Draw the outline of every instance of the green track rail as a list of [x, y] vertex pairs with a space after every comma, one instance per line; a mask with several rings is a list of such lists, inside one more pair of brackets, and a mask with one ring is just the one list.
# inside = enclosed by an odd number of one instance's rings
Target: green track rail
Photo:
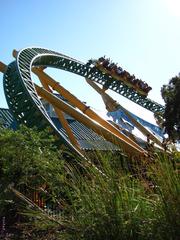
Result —
[[37, 94], [33, 83], [31, 77], [31, 68], [40, 66], [56, 68], [60, 69], [77, 74], [81, 76], [89, 79], [109, 88], [110, 89], [120, 94], [143, 107], [155, 113], [164, 111], [164, 107], [161, 105], [149, 99], [142, 96], [135, 91], [124, 84], [120, 81], [115, 79], [108, 75], [103, 73], [95, 67], [91, 67], [77, 60], [67, 56], [47, 49], [33, 47], [23, 49], [19, 52], [16, 60], [8, 65], [7, 71], [4, 75], [4, 89], [8, 105], [11, 111], [15, 117], [17, 121], [31, 127], [39, 125], [38, 126], [39, 129], [43, 129], [48, 126], [56, 135], [61, 136], [60, 141], [69, 147], [74, 149], [74, 148], [67, 138], [64, 137], [58, 130], [48, 115], [41, 102]]

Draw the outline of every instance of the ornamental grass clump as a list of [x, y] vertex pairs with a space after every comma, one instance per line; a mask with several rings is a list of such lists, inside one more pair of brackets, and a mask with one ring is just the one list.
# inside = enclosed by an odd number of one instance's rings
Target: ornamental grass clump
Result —
[[69, 184], [74, 191], [69, 191], [68, 196], [72, 203], [69, 207], [68, 212], [68, 217], [66, 218], [65, 225], [72, 231], [66, 231], [62, 232], [62, 239], [133, 239], [151, 239], [153, 226], [156, 221], [157, 197], [153, 192], [147, 194], [147, 189], [144, 188], [144, 185], [141, 180], [136, 178], [121, 167], [117, 168], [117, 161], [121, 162], [127, 160], [120, 156], [119, 159], [113, 159], [113, 155], [107, 154], [105, 157], [105, 155], [96, 162], [99, 169], [90, 164], [86, 164], [85, 171], [83, 175], [76, 170], [73, 166], [69, 166], [70, 172], [73, 172], [73, 178], [69, 178]]
[[176, 152], [170, 156], [163, 154], [158, 154], [155, 164], [151, 165], [149, 169], [149, 175], [155, 185], [154, 191], [157, 197], [156, 200], [158, 208], [156, 215], [156, 221], [154, 225], [153, 232], [154, 235], [159, 237], [159, 239], [178, 239], [178, 236], [180, 236], [180, 176], [177, 168], [177, 164], [180, 159], [180, 153]]

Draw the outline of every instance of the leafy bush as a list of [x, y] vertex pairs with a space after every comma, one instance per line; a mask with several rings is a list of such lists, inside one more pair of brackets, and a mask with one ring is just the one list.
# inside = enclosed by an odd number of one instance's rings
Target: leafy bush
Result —
[[[9, 191], [9, 186], [10, 186], [23, 193], [28, 197], [31, 197], [35, 191], [39, 191], [40, 188], [48, 188], [43, 198], [51, 198], [52, 201], [57, 198], [57, 195], [61, 189], [63, 162], [61, 154], [54, 145], [54, 139], [47, 131], [39, 132], [34, 129], [30, 129], [22, 125], [19, 130], [15, 131], [4, 129], [0, 129], [0, 200], [0, 222], [4, 216], [6, 220], [6, 227], [11, 227], [16, 225], [17, 221], [22, 220], [18, 213], [20, 210], [21, 205], [19, 201], [11, 191]], [[50, 196], [46, 194], [50, 191]]]

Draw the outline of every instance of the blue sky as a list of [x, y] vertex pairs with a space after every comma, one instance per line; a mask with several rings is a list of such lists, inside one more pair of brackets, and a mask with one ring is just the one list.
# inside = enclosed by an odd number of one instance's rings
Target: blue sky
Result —
[[[160, 94], [160, 90], [163, 84], [167, 84], [170, 78], [178, 74], [180, 70], [180, 63], [179, 59], [180, 53], [180, 1], [176, 0], [79, 0], [31, 0], [27, 1], [21, 0], [1, 0], [0, 17], [1, 27], [0, 50], [0, 61], [7, 64], [14, 60], [11, 54], [13, 49], [19, 49], [31, 46], [38, 46], [48, 48], [70, 56], [85, 62], [91, 58], [97, 58], [103, 55], [107, 56], [131, 73], [147, 82], [153, 89], [149, 95], [149, 97], [158, 102], [163, 103]], [[56, 70], [51, 72], [56, 80], [60, 80], [61, 84], [81, 99], [85, 101], [95, 109], [103, 111], [103, 105], [99, 96], [87, 86], [83, 78], [71, 74]], [[141, 109], [116, 94], [109, 93], [127, 108], [142, 116]], [[0, 107], [7, 107], [3, 91], [2, 80], [2, 73], [0, 76]]]

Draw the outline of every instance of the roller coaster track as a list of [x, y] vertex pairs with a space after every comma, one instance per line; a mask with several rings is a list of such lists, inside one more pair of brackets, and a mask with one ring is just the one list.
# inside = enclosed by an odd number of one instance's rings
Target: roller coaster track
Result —
[[59, 132], [44, 108], [40, 99], [37, 93], [37, 90], [31, 78], [31, 69], [39, 67], [49, 67], [61, 69], [70, 72], [74, 73], [91, 80], [92, 81], [100, 84], [120, 94], [143, 107], [155, 113], [164, 111], [164, 107], [161, 105], [149, 99], [142, 96], [135, 91], [124, 84], [120, 81], [115, 79], [108, 75], [103, 73], [95, 67], [91, 67], [77, 60], [62, 54], [46, 49], [33, 47], [23, 49], [19, 52], [15, 61], [9, 64], [4, 75], [4, 89], [8, 105], [16, 119], [20, 123], [26, 124], [31, 127], [38, 124], [38, 129], [42, 129], [49, 127], [52, 133], [54, 133], [59, 136], [60, 134], [60, 142], [67, 146], [75, 151], [77, 150], [69, 140]]

